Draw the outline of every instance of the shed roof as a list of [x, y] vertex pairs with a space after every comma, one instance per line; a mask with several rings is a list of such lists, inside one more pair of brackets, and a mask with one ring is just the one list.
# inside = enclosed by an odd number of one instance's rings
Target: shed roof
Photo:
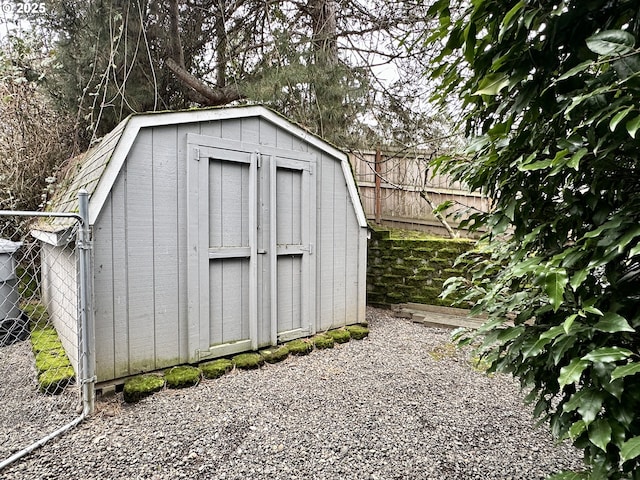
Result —
[[[49, 206], [49, 210], [59, 212], [74, 213], [78, 211], [78, 191], [84, 189], [90, 194], [89, 222], [92, 226], [98, 217], [131, 148], [141, 128], [178, 124], [255, 117], [261, 117], [341, 161], [349, 191], [360, 225], [367, 226], [366, 219], [348, 161], [347, 155], [315, 135], [292, 123], [279, 114], [262, 106], [241, 106], [237, 107], [219, 107], [166, 112], [154, 112], [130, 115], [96, 145], [85, 152], [70, 160], [60, 184]], [[67, 229], [70, 225], [70, 219], [57, 218], [44, 220], [39, 223], [37, 230], [55, 232]]]

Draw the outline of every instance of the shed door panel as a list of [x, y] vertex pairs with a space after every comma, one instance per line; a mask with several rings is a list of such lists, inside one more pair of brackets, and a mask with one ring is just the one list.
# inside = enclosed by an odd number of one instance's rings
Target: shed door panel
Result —
[[252, 215], [249, 208], [250, 190], [255, 187], [250, 184], [250, 163], [245, 163], [209, 158], [209, 242], [208, 246], [209, 260], [209, 311], [210, 343], [221, 344], [250, 339], [249, 331], [251, 310], [250, 305], [250, 269], [251, 251], [249, 239], [250, 221]]
[[314, 264], [311, 260], [315, 230], [315, 184], [311, 179], [313, 168], [312, 156], [301, 152], [288, 152], [274, 148], [194, 135], [189, 135], [188, 192], [187, 196], [189, 260], [188, 264], [189, 342], [190, 359], [194, 361], [257, 348], [261, 346], [314, 333], [315, 323], [315, 307], [313, 289], [315, 278]]
[[273, 206], [276, 218], [275, 242], [276, 284], [276, 291], [272, 299], [276, 304], [277, 334], [279, 339], [284, 340], [311, 334], [314, 326], [310, 324], [308, 314], [311, 304], [312, 289], [311, 284], [311, 265], [310, 258], [313, 248], [313, 243], [310, 234], [310, 227], [316, 209], [311, 209], [311, 199], [316, 197], [311, 182], [311, 167], [308, 163], [280, 157], [271, 157], [275, 164], [271, 168], [275, 168], [275, 190]]

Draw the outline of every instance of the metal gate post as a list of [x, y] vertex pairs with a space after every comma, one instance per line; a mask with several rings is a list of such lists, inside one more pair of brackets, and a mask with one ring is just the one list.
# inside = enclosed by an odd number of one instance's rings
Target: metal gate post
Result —
[[80, 318], [81, 342], [80, 349], [81, 367], [80, 379], [82, 387], [83, 414], [88, 415], [93, 414], [95, 403], [95, 345], [94, 322], [92, 299], [93, 300], [91, 262], [91, 246], [88, 205], [89, 196], [87, 191], [83, 189], [78, 192], [79, 214], [82, 220], [79, 231], [78, 243], [79, 255], [79, 268]]

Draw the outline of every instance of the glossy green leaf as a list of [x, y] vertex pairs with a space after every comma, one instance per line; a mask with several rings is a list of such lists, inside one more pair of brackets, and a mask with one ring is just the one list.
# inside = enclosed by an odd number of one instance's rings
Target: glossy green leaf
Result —
[[562, 471], [562, 472], [552, 475], [545, 480], [589, 480], [589, 474], [585, 472]]
[[611, 379], [613, 380], [627, 376], [632, 375], [636, 375], [634, 374], [640, 373], [640, 363], [633, 362], [628, 364], [616, 367], [611, 374]]
[[487, 95], [494, 96], [499, 94], [501, 90], [508, 86], [509, 82], [508, 78], [505, 74], [499, 73], [497, 74], [491, 74], [482, 79], [480, 83], [477, 91], [472, 94], [475, 95]]
[[573, 154], [569, 161], [567, 162], [567, 166], [577, 171], [579, 168], [579, 164], [582, 158], [588, 153], [588, 149], [586, 148], [582, 148], [577, 151], [577, 152]]
[[545, 282], [545, 291], [549, 297], [551, 305], [553, 306], [554, 311], [557, 311], [562, 303], [565, 289], [568, 282], [568, 280], [565, 269], [558, 269], [546, 275]]
[[569, 334], [572, 325], [577, 317], [577, 314], [572, 314], [565, 319], [562, 325], [563, 328], [566, 334]]
[[635, 136], [637, 131], [640, 127], [640, 115], [632, 119], [627, 122], [625, 126], [630, 136], [635, 139]]
[[634, 109], [634, 106], [629, 106], [616, 114], [610, 121], [609, 124], [609, 129], [613, 132], [616, 128], [619, 123]]
[[579, 420], [574, 423], [573, 423], [569, 429], [569, 435], [572, 441], [573, 441], [586, 431], [586, 426], [583, 420]]
[[560, 389], [569, 384], [574, 383], [579, 381], [582, 374], [586, 367], [588, 367], [590, 363], [587, 361], [579, 358], [575, 358], [566, 366], [561, 368], [560, 372], [559, 379], [558, 378]]
[[523, 360], [528, 358], [537, 356], [543, 351], [545, 346], [551, 341], [551, 338], [540, 338], [535, 341], [531, 341], [524, 344], [522, 350]]
[[573, 290], [577, 290], [580, 286], [585, 281], [589, 274], [589, 270], [587, 269], [582, 269], [578, 271], [571, 277], [570, 285]]
[[620, 449], [620, 453], [621, 461], [624, 462], [637, 458], [640, 454], [640, 437], [636, 436], [628, 440], [623, 443]]
[[635, 330], [631, 327], [626, 319], [618, 314], [612, 312], [608, 312], [603, 315], [602, 319], [593, 327], [597, 330], [610, 333], [625, 332], [634, 332]]
[[587, 47], [592, 51], [600, 55], [619, 55], [631, 52], [635, 42], [635, 38], [631, 33], [621, 30], [605, 30], [594, 35], [586, 39]]
[[611, 436], [612, 432], [611, 427], [606, 419], [598, 419], [591, 424], [588, 429], [588, 433], [589, 439], [592, 443], [605, 452], [607, 446], [611, 440]]
[[595, 362], [604, 362], [602, 363], [613, 362], [623, 360], [627, 358], [634, 353], [629, 350], [618, 347], [603, 347], [594, 350], [587, 354], [582, 357], [583, 360], [587, 360]]
[[579, 73], [587, 69], [594, 64], [593, 60], [587, 60], [572, 68], [559, 77], [558, 77], [557, 81], [561, 81], [574, 76]]

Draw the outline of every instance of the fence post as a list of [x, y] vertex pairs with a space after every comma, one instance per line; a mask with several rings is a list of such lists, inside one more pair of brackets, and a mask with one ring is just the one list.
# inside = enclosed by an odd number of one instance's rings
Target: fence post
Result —
[[378, 225], [381, 225], [382, 210], [381, 177], [382, 168], [381, 147], [379, 142], [376, 147], [374, 170], [375, 172], [375, 186], [374, 193], [375, 197], [374, 210], [375, 223]]
[[93, 413], [95, 404], [95, 341], [92, 299], [91, 245], [88, 206], [89, 196], [87, 190], [81, 189], [78, 194], [79, 208], [79, 214], [82, 220], [79, 232], [78, 247], [79, 251], [80, 291], [81, 352], [81, 368], [80, 379], [82, 386], [83, 414], [89, 415]]

